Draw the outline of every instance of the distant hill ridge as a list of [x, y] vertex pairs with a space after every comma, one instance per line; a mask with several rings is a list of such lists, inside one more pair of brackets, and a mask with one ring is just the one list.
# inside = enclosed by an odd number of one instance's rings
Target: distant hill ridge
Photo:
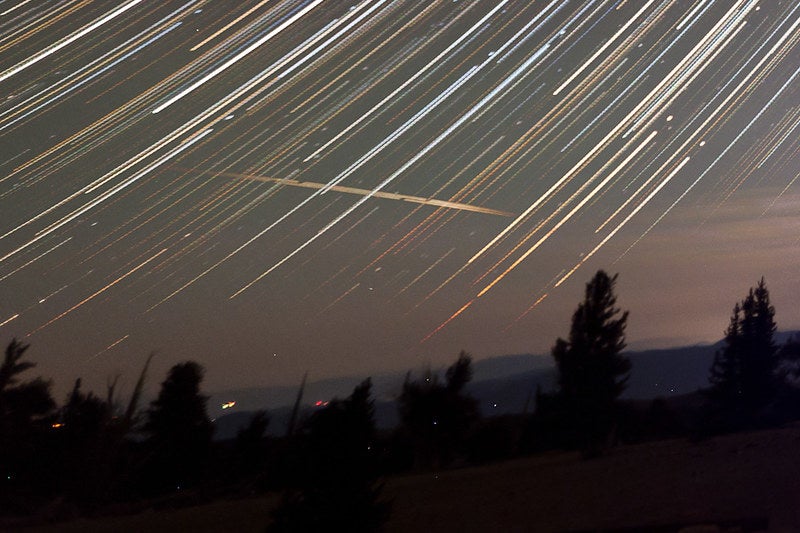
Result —
[[[482, 415], [489, 416], [523, 412], [527, 405], [529, 412], [534, 408], [535, 389], [552, 390], [555, 386], [555, 368], [550, 355], [514, 354], [473, 361], [473, 379], [467, 387], [468, 392], [477, 399]], [[720, 342], [709, 344], [626, 352], [632, 363], [631, 376], [623, 398], [647, 400], [652, 398], [685, 395], [707, 386], [709, 369], [715, 352], [722, 346]], [[209, 414], [216, 419], [217, 438], [231, 438], [248, 420], [253, 411], [267, 409], [272, 417], [269, 433], [280, 434], [284, 431], [299, 384], [294, 386], [244, 388], [209, 394]], [[372, 376], [373, 390], [376, 400], [376, 417], [379, 428], [393, 427], [397, 422], [395, 400], [400, 393], [406, 372]], [[306, 387], [303, 402], [307, 410], [313, 409], [316, 402], [345, 397], [367, 376], [350, 376], [309, 382]], [[776, 341], [781, 344], [799, 331], [776, 333]], [[233, 408], [223, 411], [220, 405], [230, 401], [237, 401]], [[412, 379], [419, 376], [419, 372], [412, 372]]]

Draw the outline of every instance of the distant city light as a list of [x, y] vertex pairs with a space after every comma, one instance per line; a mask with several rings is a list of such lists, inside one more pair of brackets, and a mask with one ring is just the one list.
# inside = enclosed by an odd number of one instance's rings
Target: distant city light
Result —
[[222, 403], [221, 407], [223, 410], [226, 409], [232, 408], [237, 403], [234, 401], [230, 401], [228, 402]]

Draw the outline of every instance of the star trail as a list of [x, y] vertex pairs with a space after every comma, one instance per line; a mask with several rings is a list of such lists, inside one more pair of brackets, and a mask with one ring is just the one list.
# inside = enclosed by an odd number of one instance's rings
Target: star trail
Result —
[[33, 344], [42, 371], [67, 385], [79, 375], [98, 386], [117, 373], [133, 376], [152, 350], [164, 368], [179, 360], [196, 359], [208, 368], [211, 388], [296, 382], [307, 369], [317, 376], [376, 373], [447, 361], [463, 347], [479, 357], [518, 352], [544, 352], [565, 330], [583, 284], [599, 267], [619, 274], [620, 303], [632, 310], [628, 339], [642, 344], [713, 341], [720, 336], [733, 301], [764, 274], [775, 297], [779, 327], [799, 327], [800, 265], [800, 90], [800, 4], [783, 1], [658, 0], [520, 1], [425, 0], [189, 2], [4, 1], [0, 3], [0, 334]]

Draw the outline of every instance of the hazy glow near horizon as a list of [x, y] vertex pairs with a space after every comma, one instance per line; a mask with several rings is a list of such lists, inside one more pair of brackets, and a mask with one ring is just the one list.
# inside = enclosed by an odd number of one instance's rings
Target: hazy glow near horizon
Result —
[[800, 176], [800, 4], [749, 0], [545, 1], [362, 0], [351, 4], [321, 0], [136, 2], [107, 6], [27, 2], [0, 12], [0, 92], [0, 302], [0, 340], [23, 337], [42, 372], [64, 389], [79, 375], [98, 388], [113, 374], [135, 375], [149, 353], [157, 350], [156, 370], [189, 358], [204, 364], [210, 389], [295, 382], [308, 369], [314, 377], [370, 373], [448, 362], [463, 348], [478, 356], [545, 351], [566, 329], [584, 283], [599, 267], [619, 274], [619, 303], [631, 312], [628, 337], [636, 346], [713, 340], [720, 337], [732, 305], [764, 274], [783, 329], [799, 327]]

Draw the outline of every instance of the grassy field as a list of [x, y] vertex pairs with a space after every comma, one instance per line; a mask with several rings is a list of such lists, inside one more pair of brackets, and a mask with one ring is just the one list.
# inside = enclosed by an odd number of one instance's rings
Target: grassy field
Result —
[[[616, 448], [601, 458], [585, 461], [570, 453], [550, 454], [479, 467], [387, 479], [383, 494], [395, 503], [387, 532], [458, 531], [590, 531], [634, 528], [638, 531], [677, 531], [688, 526], [717, 525], [702, 531], [800, 531], [800, 426], [781, 429], [718, 437], [697, 443], [675, 440]], [[232, 531], [242, 533], [263, 531], [277, 496], [231, 501], [221, 501], [198, 507], [89, 520], [81, 520], [44, 527], [30, 528], [25, 531], [64, 532]]]

